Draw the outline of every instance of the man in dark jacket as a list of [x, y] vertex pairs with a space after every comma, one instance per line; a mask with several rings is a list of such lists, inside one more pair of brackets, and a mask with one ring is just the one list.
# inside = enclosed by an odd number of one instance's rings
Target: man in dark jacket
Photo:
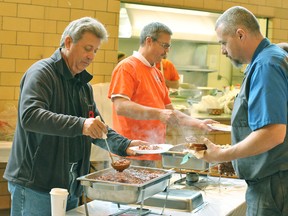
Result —
[[62, 36], [59, 49], [49, 58], [38, 61], [30, 67], [23, 77], [20, 86], [20, 94], [18, 108], [18, 121], [10, 157], [3, 177], [8, 180], [8, 188], [11, 194], [12, 205], [11, 210], [11, 215], [33, 215], [42, 216], [51, 214], [50, 199], [49, 191], [53, 188], [66, 188], [69, 192], [67, 210], [74, 208], [78, 205], [78, 199], [81, 194], [82, 189], [76, 178], [89, 172], [89, 162], [91, 142], [105, 149], [105, 143], [102, 137], [103, 133], [107, 134], [111, 151], [119, 155], [125, 156], [135, 154], [127, 147], [137, 145], [144, 145], [148, 143], [137, 140], [132, 141], [120, 135], [106, 126], [103, 122], [95, 117], [100, 116], [93, 98], [92, 86], [88, 83], [93, 77], [85, 70], [93, 60], [102, 42], [107, 40], [107, 31], [101, 23], [92, 18], [85, 17], [69, 23]]

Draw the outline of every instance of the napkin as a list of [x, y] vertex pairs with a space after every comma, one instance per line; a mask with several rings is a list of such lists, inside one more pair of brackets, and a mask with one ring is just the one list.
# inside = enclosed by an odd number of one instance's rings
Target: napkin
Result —
[[202, 159], [204, 156], [205, 150], [200, 150], [202, 151], [194, 151], [194, 153], [193, 153], [196, 158], [198, 159]]
[[187, 163], [190, 158], [192, 157], [196, 157], [198, 159], [202, 159], [204, 156], [205, 150], [198, 151], [192, 150], [186, 150], [184, 151], [188, 153], [183, 157], [183, 158], [181, 162], [181, 165]]

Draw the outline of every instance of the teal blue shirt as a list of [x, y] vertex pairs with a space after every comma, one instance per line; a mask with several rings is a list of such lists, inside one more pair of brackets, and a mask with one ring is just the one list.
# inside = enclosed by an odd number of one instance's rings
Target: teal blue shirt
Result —
[[[288, 84], [288, 70], [287, 57], [285, 52], [277, 46], [270, 43], [269, 39], [263, 39], [256, 50], [251, 62], [247, 67], [244, 80], [242, 84], [241, 89], [235, 101], [232, 114], [232, 145], [235, 145], [247, 137], [251, 132], [270, 124], [287, 124]], [[255, 156], [239, 159], [233, 161], [233, 166], [239, 177], [248, 180], [256, 180], [273, 174], [281, 170], [288, 170], [288, 138], [286, 133], [284, 144], [278, 146], [266, 152]]]

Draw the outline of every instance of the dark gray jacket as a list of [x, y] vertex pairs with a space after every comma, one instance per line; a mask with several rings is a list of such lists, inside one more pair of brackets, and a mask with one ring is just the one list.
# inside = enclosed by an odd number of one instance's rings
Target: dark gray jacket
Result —
[[[69, 182], [68, 168], [69, 160], [69, 151], [72, 151], [70, 143], [74, 138], [81, 142], [82, 146], [83, 154], [80, 171], [80, 175], [84, 175], [89, 172], [91, 141], [100, 147], [105, 148], [104, 140], [100, 139], [93, 140], [89, 137], [82, 135], [83, 124], [88, 115], [88, 106], [91, 105], [96, 117], [100, 115], [93, 99], [93, 92], [89, 82], [93, 77], [85, 70], [79, 74], [80, 86], [79, 96], [81, 107], [81, 114], [79, 117], [70, 115], [72, 107], [69, 104], [68, 80], [73, 78], [71, 73], [68, 73], [63, 67], [63, 60], [59, 49], [49, 58], [41, 60], [32, 65], [24, 75], [21, 81], [20, 90], [20, 95], [18, 107], [18, 121], [14, 137], [13, 145], [7, 167], [4, 174], [4, 178], [12, 182], [34, 189], [47, 192], [55, 187], [68, 188]], [[119, 155], [126, 155], [126, 150], [131, 141], [118, 134], [109, 127], [108, 140], [111, 150]], [[80, 187], [77, 194], [80, 195]]]

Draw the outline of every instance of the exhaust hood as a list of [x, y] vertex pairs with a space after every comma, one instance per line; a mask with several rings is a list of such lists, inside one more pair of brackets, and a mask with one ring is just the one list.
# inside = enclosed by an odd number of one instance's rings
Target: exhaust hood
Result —
[[215, 28], [215, 23], [220, 14], [206, 12], [172, 8], [152, 6], [134, 4], [122, 3], [121, 5], [120, 14], [119, 37], [122, 38], [139, 37], [142, 29], [145, 25], [151, 22], [156, 21], [161, 22], [167, 25], [173, 32], [172, 39], [189, 40], [203, 42], [218, 42], [214, 28]]

